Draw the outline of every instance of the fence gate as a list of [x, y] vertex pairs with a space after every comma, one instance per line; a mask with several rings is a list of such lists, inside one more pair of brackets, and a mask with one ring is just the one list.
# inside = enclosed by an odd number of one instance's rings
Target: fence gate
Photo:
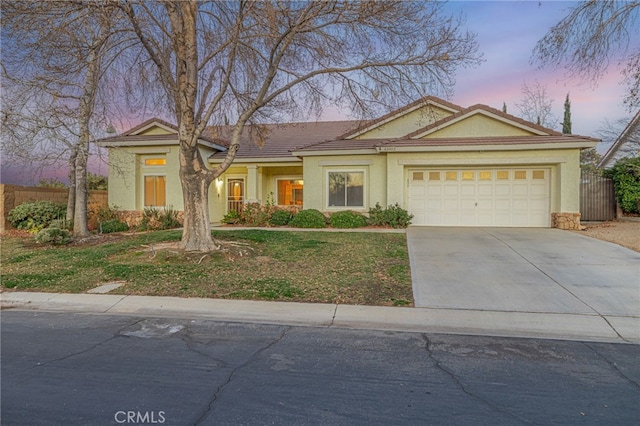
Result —
[[612, 179], [602, 177], [598, 173], [582, 171], [581, 175], [580, 198], [581, 221], [603, 221], [615, 219], [616, 215], [616, 205], [613, 182]]

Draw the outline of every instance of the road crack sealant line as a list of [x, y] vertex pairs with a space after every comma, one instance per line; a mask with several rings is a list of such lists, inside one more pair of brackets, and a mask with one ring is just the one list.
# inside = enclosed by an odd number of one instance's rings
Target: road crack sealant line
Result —
[[257, 356], [280, 342], [292, 328], [292, 326], [285, 326], [280, 335], [263, 347], [254, 352], [246, 361], [232, 370], [224, 383], [217, 387], [206, 407], [193, 424], [196, 426], [204, 422], [213, 409], [214, 405], [217, 400], [220, 393], [226, 385], [227, 386], [232, 380], [236, 373], [254, 361]]
[[487, 399], [471, 392], [467, 388], [457, 376], [454, 372], [443, 366], [442, 362], [435, 357], [431, 348], [431, 342], [428, 335], [424, 333], [420, 333], [425, 345], [425, 349], [429, 357], [433, 362], [435, 367], [450, 377], [453, 381], [462, 391], [465, 394], [480, 401], [491, 409], [511, 417], [525, 424], [537, 424], [535, 423], [520, 417], [502, 407], [496, 405]]
[[604, 360], [618, 375], [630, 383], [637, 388], [640, 389], [640, 384], [625, 374], [619, 369], [617, 364], [611, 360], [606, 356], [599, 351], [594, 348], [593, 345], [585, 342], [581, 343], [588, 348], [598, 356]]
[[524, 256], [509, 244], [505, 241], [494, 234], [490, 232], [483, 228], [483, 231], [492, 237], [499, 241], [532, 266], [552, 281], [557, 285], [594, 312], [598, 316], [612, 329], [621, 340], [628, 343], [632, 343], [621, 335], [615, 327], [611, 323], [607, 318], [592, 306], [559, 282], [539, 267]]
[[73, 357], [88, 353], [89, 352], [119, 337], [126, 337], [121, 334], [123, 330], [132, 327], [141, 322], [145, 319], [137, 319], [131, 323], [122, 326], [114, 333], [109, 337], [101, 341], [96, 343], [85, 349], [54, 359], [42, 363], [38, 363], [33, 366], [26, 369], [29, 370], [45, 366], [54, 363], [63, 361]]

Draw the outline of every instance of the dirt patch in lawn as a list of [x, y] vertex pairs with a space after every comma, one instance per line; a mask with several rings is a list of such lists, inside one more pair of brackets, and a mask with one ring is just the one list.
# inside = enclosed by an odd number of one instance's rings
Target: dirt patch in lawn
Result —
[[612, 221], [594, 224], [582, 223], [587, 229], [580, 231], [571, 231], [594, 238], [618, 244], [631, 249], [640, 253], [640, 221]]

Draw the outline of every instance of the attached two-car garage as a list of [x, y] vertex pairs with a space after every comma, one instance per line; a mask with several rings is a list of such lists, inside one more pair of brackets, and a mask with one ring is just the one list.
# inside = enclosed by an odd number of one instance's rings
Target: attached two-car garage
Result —
[[413, 225], [441, 226], [484, 226], [507, 227], [550, 227], [550, 168], [539, 167], [533, 168], [476, 168], [472, 169], [436, 168], [412, 169], [408, 170], [409, 187], [408, 198], [408, 211], [415, 216], [412, 221]]

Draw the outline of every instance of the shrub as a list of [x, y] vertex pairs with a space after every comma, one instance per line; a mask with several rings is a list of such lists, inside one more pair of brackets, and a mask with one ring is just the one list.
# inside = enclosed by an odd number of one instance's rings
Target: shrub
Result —
[[72, 220], [62, 219], [56, 219], [52, 221], [51, 222], [48, 227], [50, 228], [54, 228], [65, 229], [71, 231], [73, 230], [73, 222]]
[[375, 207], [369, 209], [369, 224], [376, 226], [385, 226], [395, 228], [406, 228], [411, 222], [413, 216], [403, 209], [397, 203], [394, 205], [390, 205], [385, 209], [383, 209], [378, 202]]
[[244, 204], [241, 214], [241, 223], [250, 226], [262, 227], [268, 225], [272, 212], [274, 209], [271, 204], [267, 204], [263, 205], [259, 203], [256, 202], [252, 203], [248, 203]]
[[275, 210], [272, 214], [269, 220], [269, 224], [273, 226], [284, 226], [289, 225], [290, 221], [292, 220], [293, 216], [291, 212], [287, 210]]
[[9, 212], [8, 219], [13, 226], [18, 229], [24, 229], [29, 231], [36, 232], [48, 226], [53, 220], [66, 218], [66, 205], [58, 204], [48, 201], [36, 201], [21, 204], [17, 206]]
[[114, 219], [103, 222], [99, 224], [99, 232], [102, 233], [124, 232], [130, 230], [127, 224], [117, 219]]
[[177, 228], [182, 226], [178, 219], [178, 212], [171, 207], [173, 206], [168, 206], [163, 209], [159, 209], [152, 207], [148, 207], [144, 208], [142, 218], [138, 230], [163, 230]]
[[235, 210], [231, 210], [226, 214], [225, 214], [222, 220], [222, 223], [229, 224], [237, 224], [241, 223], [241, 215]]
[[356, 228], [363, 227], [367, 225], [367, 220], [362, 214], [352, 211], [340, 211], [332, 214], [329, 219], [330, 226], [336, 228]]
[[71, 242], [72, 238], [71, 234], [68, 230], [55, 227], [51, 227], [40, 230], [35, 236], [35, 241], [42, 244], [65, 245]]
[[118, 215], [119, 207], [114, 205], [110, 206], [99, 206], [94, 213], [99, 223], [102, 223], [107, 221], [119, 219]]
[[611, 169], [605, 171], [605, 175], [613, 179], [616, 198], [618, 203], [623, 211], [629, 213], [640, 213], [639, 209], [640, 195], [640, 157], [634, 158], [627, 158], [619, 160]]
[[326, 219], [324, 215], [319, 211], [315, 209], [309, 209], [307, 210], [302, 210], [294, 216], [290, 223], [291, 227], [304, 228], [326, 228]]

